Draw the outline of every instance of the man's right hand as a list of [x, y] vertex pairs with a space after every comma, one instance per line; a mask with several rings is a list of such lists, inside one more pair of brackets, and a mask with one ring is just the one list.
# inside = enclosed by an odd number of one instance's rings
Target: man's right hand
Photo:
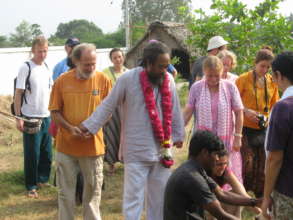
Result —
[[16, 127], [19, 131], [23, 132], [23, 127], [24, 121], [20, 119], [17, 118], [16, 121]]
[[75, 126], [71, 126], [70, 128], [70, 132], [73, 136], [78, 137], [84, 137], [83, 133], [79, 127]]

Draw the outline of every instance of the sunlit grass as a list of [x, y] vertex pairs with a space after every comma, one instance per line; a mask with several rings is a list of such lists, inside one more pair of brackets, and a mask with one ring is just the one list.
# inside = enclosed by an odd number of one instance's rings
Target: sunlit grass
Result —
[[[30, 199], [26, 197], [26, 191], [24, 186], [23, 163], [23, 154], [21, 133], [16, 130], [14, 123], [0, 119], [0, 220], [57, 220], [57, 189], [53, 187], [40, 190], [38, 199]], [[117, 164], [115, 174], [113, 175], [109, 175], [105, 172], [104, 178], [105, 180], [105, 189], [102, 193], [101, 211], [103, 220], [122, 220], [122, 202], [123, 180], [123, 164]], [[188, 142], [187, 140], [182, 149], [174, 149], [175, 161], [176, 163], [174, 168], [178, 167], [187, 157]], [[180, 95], [182, 101], [186, 100], [188, 90], [183, 85]], [[82, 210], [80, 206], [76, 208], [76, 219], [82, 219]], [[190, 137], [191, 122], [187, 128], [186, 137]], [[3, 106], [1, 100], [0, 101], [2, 110], [7, 111], [9, 110], [7, 104]], [[55, 169], [54, 165], [50, 182], [52, 183]], [[249, 212], [244, 212], [244, 216], [251, 216]], [[249, 217], [242, 218], [248, 220], [253, 219]], [[104, 167], [107, 172], [107, 166]]]

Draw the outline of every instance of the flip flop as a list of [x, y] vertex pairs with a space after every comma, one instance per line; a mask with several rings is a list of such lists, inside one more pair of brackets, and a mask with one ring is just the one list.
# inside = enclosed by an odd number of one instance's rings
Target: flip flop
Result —
[[31, 189], [33, 190], [29, 190], [27, 194], [28, 197], [31, 198], [38, 198], [38, 194], [36, 190], [37, 189]]

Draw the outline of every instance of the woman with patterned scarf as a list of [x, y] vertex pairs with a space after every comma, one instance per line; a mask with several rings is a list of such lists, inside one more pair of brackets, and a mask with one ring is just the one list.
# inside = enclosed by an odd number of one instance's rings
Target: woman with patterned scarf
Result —
[[[210, 56], [204, 61], [203, 66], [204, 78], [201, 80], [193, 84], [190, 90], [189, 99], [184, 111], [185, 126], [194, 114], [195, 120], [195, 130], [208, 130], [219, 136], [224, 143], [230, 155], [230, 161], [231, 169], [241, 183], [242, 181], [242, 163], [240, 151], [241, 143], [243, 120], [243, 105], [237, 87], [231, 82], [221, 79], [221, 75], [223, 71], [223, 65], [221, 60], [215, 56]], [[226, 187], [225, 190], [231, 190], [231, 187]], [[233, 111], [235, 115], [235, 120], [233, 116]]]

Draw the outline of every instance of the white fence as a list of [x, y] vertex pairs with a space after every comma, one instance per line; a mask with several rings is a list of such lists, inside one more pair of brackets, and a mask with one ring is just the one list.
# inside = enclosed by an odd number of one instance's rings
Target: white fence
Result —
[[[13, 94], [13, 80], [17, 75], [20, 67], [22, 63], [30, 58], [30, 52], [31, 48], [6, 48], [0, 49], [0, 64], [1, 69], [0, 88], [0, 95], [6, 95]], [[49, 47], [49, 49], [47, 57], [46, 62], [51, 70], [52, 70], [57, 63], [67, 56], [63, 46], [55, 46], [53, 47]], [[109, 53], [111, 49], [97, 49], [97, 70], [102, 70], [112, 64], [109, 59]]]

